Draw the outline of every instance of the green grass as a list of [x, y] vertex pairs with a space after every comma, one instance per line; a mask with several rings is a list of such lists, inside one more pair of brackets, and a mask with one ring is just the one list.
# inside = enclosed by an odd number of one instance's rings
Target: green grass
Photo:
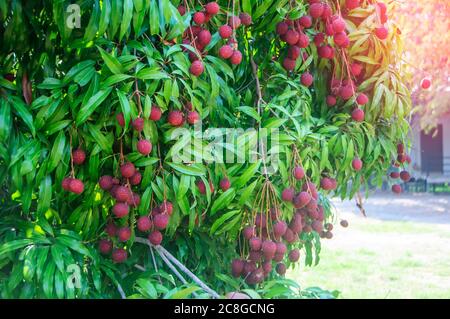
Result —
[[450, 298], [450, 226], [411, 222], [385, 221], [368, 218], [353, 218], [348, 229], [336, 227], [334, 239], [323, 242], [320, 264], [314, 267], [300, 267], [288, 274], [292, 278], [299, 282], [303, 287], [317, 286], [327, 290], [340, 290], [340, 298]]

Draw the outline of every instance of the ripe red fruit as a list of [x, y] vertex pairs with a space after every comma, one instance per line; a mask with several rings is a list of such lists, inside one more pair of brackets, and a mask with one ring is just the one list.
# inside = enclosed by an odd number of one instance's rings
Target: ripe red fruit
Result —
[[299, 47], [295, 45], [296, 46], [291, 46], [288, 48], [287, 55], [288, 58], [295, 60], [300, 56], [301, 51]]
[[360, 0], [346, 0], [346, 7], [348, 10], [352, 10], [360, 6]]
[[204, 13], [202, 12], [196, 12], [193, 16], [193, 20], [197, 25], [201, 25], [201, 24], [205, 23], [206, 18]]
[[73, 163], [76, 165], [80, 165], [84, 163], [86, 156], [85, 151], [81, 149], [77, 149], [72, 152]]
[[117, 228], [114, 223], [113, 225], [113, 223], [111, 223], [111, 222], [106, 225], [105, 230], [109, 237], [113, 237], [115, 236], [117, 232]]
[[172, 110], [174, 111], [170, 111], [168, 115], [168, 120], [169, 124], [175, 127], [181, 126], [182, 125], [184, 121], [182, 112], [178, 110]]
[[295, 208], [300, 208], [306, 206], [311, 200], [311, 195], [305, 191], [303, 191], [298, 194], [298, 195], [294, 197], [293, 202]]
[[393, 185], [392, 186], [392, 191], [397, 194], [400, 194], [402, 191], [402, 187], [400, 185], [396, 184], [395, 184]]
[[356, 77], [360, 75], [362, 71], [363, 67], [362, 64], [358, 63], [352, 63], [350, 66], [350, 71], [352, 75]]
[[341, 220], [340, 223], [341, 226], [345, 228], [348, 227], [348, 221], [346, 220]]
[[306, 15], [301, 17], [300, 17], [299, 21], [300, 25], [304, 27], [305, 28], [310, 28], [312, 25], [312, 18], [310, 16]]
[[406, 161], [406, 155], [404, 154], [398, 154], [397, 158], [398, 162], [403, 163]]
[[375, 31], [375, 35], [381, 40], [385, 40], [388, 36], [388, 31], [386, 27], [382, 26], [383, 27], [376, 28]]
[[158, 121], [161, 117], [162, 113], [160, 108], [154, 105], [153, 105], [151, 109], [151, 113], [150, 114], [149, 119], [153, 121]]
[[136, 193], [131, 193], [127, 202], [128, 205], [136, 208], [137, 207], [139, 206], [140, 202], [140, 196]]
[[362, 169], [363, 163], [359, 158], [354, 158], [352, 161], [352, 166], [355, 171], [360, 171]]
[[242, 53], [240, 51], [236, 50], [235, 50], [230, 58], [230, 62], [235, 65], [237, 65], [241, 63], [242, 59]]
[[63, 179], [61, 184], [62, 188], [66, 191], [70, 191], [70, 183], [72, 179], [72, 178], [68, 177], [70, 178], [65, 178]]
[[163, 214], [168, 214], [166, 215], [171, 216], [173, 212], [173, 205], [170, 201], [164, 200], [166, 201], [163, 201], [159, 208], [160, 213]]
[[293, 30], [289, 29], [291, 30], [288, 30], [285, 36], [285, 39], [287, 43], [291, 45], [295, 45], [298, 42], [299, 38], [299, 33], [297, 31]]
[[169, 220], [169, 216], [166, 214], [159, 214], [155, 216], [154, 215], [153, 222], [154, 226], [158, 229], [162, 230], [166, 228], [168, 224]]
[[275, 236], [276, 237], [280, 237], [284, 235], [285, 234], [288, 227], [286, 223], [287, 222], [281, 221], [277, 221], [273, 226], [273, 232]]
[[131, 235], [131, 231], [129, 227], [122, 227], [118, 229], [117, 234], [119, 241], [124, 242], [128, 241], [130, 239]]
[[276, 27], [276, 31], [278, 35], [285, 35], [287, 32], [289, 28], [288, 24], [285, 22], [279, 22]]
[[108, 254], [112, 250], [113, 244], [111, 241], [105, 239], [101, 239], [99, 242], [99, 250], [101, 254]]
[[409, 182], [409, 181], [411, 178], [410, 174], [406, 171], [402, 171], [401, 173], [400, 171], [400, 178], [405, 182]]
[[210, 2], [205, 5], [205, 10], [208, 14], [212, 15], [216, 15], [219, 11], [220, 10], [220, 6], [216, 3], [218, 2]]
[[360, 93], [362, 94], [359, 94], [356, 100], [358, 105], [364, 105], [368, 103], [368, 98], [364, 93]]
[[125, 121], [123, 113], [120, 113], [116, 115], [116, 119], [119, 125], [119, 126], [124, 127], [125, 125]]
[[116, 203], [113, 207], [113, 213], [116, 217], [121, 218], [127, 216], [129, 212], [129, 208], [128, 204], [124, 203]]
[[144, 126], [144, 119], [143, 119], [139, 117], [135, 119], [132, 123], [133, 128], [137, 131], [140, 132], [143, 130]]
[[224, 59], [226, 59], [230, 58], [233, 54], [233, 50], [231, 46], [227, 45], [223, 45], [219, 50], [219, 56]]
[[309, 13], [312, 18], [317, 18], [321, 17], [324, 11], [324, 7], [323, 7], [322, 3], [314, 3], [312, 4], [311, 4], [309, 9]]
[[195, 111], [190, 111], [189, 113], [188, 111], [187, 118], [187, 122], [192, 125], [198, 122], [199, 120], [199, 114]]
[[207, 30], [205, 29], [201, 31], [200, 32], [197, 37], [197, 40], [201, 46], [205, 46], [209, 44], [211, 40], [212, 37], [210, 32]]
[[181, 16], [184, 16], [186, 12], [186, 7], [182, 5], [179, 5], [177, 8], [177, 9]]
[[246, 238], [248, 240], [254, 236], [255, 234], [255, 228], [252, 226], [248, 226], [244, 228], [243, 233], [244, 238]]
[[273, 241], [269, 240], [265, 240], [262, 244], [261, 248], [263, 253], [266, 260], [268, 259], [272, 259], [274, 258], [277, 247], [277, 246]]
[[317, 47], [321, 45], [319, 44], [322, 44], [325, 39], [325, 34], [323, 33], [317, 33], [314, 37], [314, 42]]
[[230, 188], [231, 184], [228, 178], [224, 177], [226, 178], [223, 178], [220, 182], [220, 187], [224, 192], [228, 190]]
[[133, 176], [135, 174], [136, 170], [134, 164], [130, 162], [125, 162], [127, 163], [122, 164], [120, 168], [121, 174], [124, 178], [129, 178]]
[[160, 231], [156, 230], [149, 234], [148, 239], [150, 242], [152, 244], [156, 246], [160, 245], [160, 244], [162, 241], [163, 237]]
[[311, 226], [314, 231], [318, 233], [321, 233], [323, 230], [323, 226], [322, 222], [321, 222], [317, 220], [316, 220], [312, 222]]
[[262, 243], [260, 238], [256, 237], [252, 237], [249, 241], [249, 245], [251, 250], [254, 251], [259, 251], [261, 249]]
[[112, 251], [112, 259], [114, 263], [122, 263], [126, 261], [128, 256], [126, 249], [118, 248]]
[[252, 24], [252, 19], [250, 15], [246, 13], [240, 13], [239, 16], [239, 20], [240, 18], [241, 22], [244, 26], [248, 26]]
[[197, 77], [201, 75], [204, 71], [204, 67], [203, 63], [199, 60], [197, 60], [193, 62], [192, 63], [189, 70], [192, 75]]
[[332, 28], [335, 34], [336, 33], [342, 32], [344, 31], [346, 27], [346, 23], [345, 22], [342, 18], [338, 17], [337, 18], [333, 20], [332, 24]]
[[350, 84], [348, 84], [341, 87], [340, 92], [339, 92], [342, 99], [347, 100], [351, 98], [354, 94], [354, 89], [352, 85]]
[[403, 154], [405, 149], [404, 146], [404, 144], [400, 143], [398, 144], [397, 145], [397, 153], [399, 154]]
[[129, 179], [131, 185], [136, 186], [134, 185], [139, 185], [141, 183], [142, 177], [141, 173], [137, 171], [136, 171], [134, 175]]
[[[334, 185], [331, 178], [325, 177], [321, 179], [320, 184], [322, 189], [327, 190], [332, 190]], [[309, 203], [313, 203], [316, 201], [312, 201]]]
[[139, 153], [145, 156], [151, 153], [152, 147], [152, 145], [150, 141], [146, 140], [139, 140], [137, 144], [137, 149]]
[[301, 48], [307, 48], [309, 45], [310, 41], [309, 37], [305, 34], [304, 33], [300, 33], [299, 36], [299, 38], [296, 44], [296, 46], [300, 47]]
[[144, 232], [145, 232], [151, 229], [152, 227], [152, 222], [148, 216], [141, 216], [137, 221], [137, 227], [139, 231]]
[[331, 107], [335, 105], [336, 105], [336, 97], [332, 95], [328, 95], [326, 99], [326, 104]]
[[287, 57], [283, 60], [282, 64], [284, 68], [288, 71], [290, 71], [294, 70], [296, 65], [296, 61], [293, 59]]
[[398, 172], [394, 172], [396, 171], [392, 172], [391, 171], [390, 176], [391, 178], [396, 179], [400, 177], [400, 173]]
[[255, 224], [257, 228], [261, 228], [259, 227], [266, 228], [267, 226], [267, 220], [266, 216], [260, 213], [258, 213], [255, 218]]
[[221, 37], [221, 38], [225, 39], [229, 38], [232, 34], [232, 28], [230, 26], [226, 25], [222, 25], [219, 29], [219, 34]]
[[306, 72], [301, 75], [301, 81], [302, 85], [306, 86], [307, 87], [311, 86], [311, 85], [313, 82], [313, 77], [310, 73]]
[[118, 186], [115, 191], [114, 194], [115, 199], [120, 202], [124, 202], [128, 201], [130, 194], [130, 192], [128, 188], [124, 186]]
[[293, 174], [294, 178], [298, 180], [302, 179], [305, 175], [304, 169], [300, 166], [296, 166], [293, 170]]
[[285, 275], [286, 271], [286, 265], [282, 263], [278, 263], [276, 266], [276, 271], [278, 274], [282, 276]]
[[235, 16], [230, 16], [228, 21], [228, 25], [233, 29], [237, 29], [241, 24], [241, 19], [240, 21], [239, 17]]
[[357, 122], [362, 122], [364, 119], [365, 115], [363, 110], [358, 108], [355, 108], [352, 112], [352, 114], [351, 115], [353, 120]]
[[232, 275], [237, 278], [237, 277], [241, 276], [244, 270], [245, 262], [242, 260], [238, 259], [234, 259], [232, 262], [231, 266], [232, 270]]
[[422, 79], [421, 83], [421, 87], [424, 89], [426, 89], [430, 88], [431, 84], [431, 80], [427, 78], [423, 78], [425, 79]]
[[78, 179], [74, 178], [70, 180], [69, 187], [70, 192], [77, 194], [81, 194], [84, 190], [84, 185], [82, 181]]
[[337, 46], [341, 47], [345, 47], [346, 45], [349, 41], [349, 39], [346, 33], [344, 32], [337, 32], [339, 33], [335, 33], [333, 39], [334, 37], [334, 42]]
[[295, 190], [292, 188], [288, 188], [284, 189], [281, 196], [283, 201], [287, 201], [289, 202], [293, 200], [295, 194]]
[[323, 12], [321, 18], [325, 21], [329, 18], [330, 18], [332, 14], [332, 10], [330, 6], [326, 3], [324, 3], [323, 6]]
[[318, 55], [322, 58], [329, 59], [333, 58], [334, 54], [334, 52], [333, 48], [329, 45], [323, 45], [318, 48]]
[[113, 179], [112, 177], [108, 175], [103, 175], [105, 176], [100, 177], [99, 181], [99, 185], [102, 189], [107, 191], [111, 189], [113, 186]]
[[[204, 195], [205, 193], [206, 195], [206, 187], [203, 181], [201, 180], [200, 180], [196, 182], [199, 192]], [[212, 193], [214, 192], [214, 187], [211, 181], [209, 182], [211, 194]]]
[[294, 248], [296, 249], [291, 250], [288, 256], [290, 261], [293, 262], [297, 262], [299, 260], [300, 256], [300, 252], [298, 248]]

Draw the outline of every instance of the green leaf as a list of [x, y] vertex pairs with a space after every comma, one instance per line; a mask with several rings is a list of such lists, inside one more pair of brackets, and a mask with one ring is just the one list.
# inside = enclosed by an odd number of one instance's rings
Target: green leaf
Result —
[[39, 198], [38, 202], [37, 211], [38, 214], [42, 214], [46, 212], [50, 207], [52, 195], [52, 180], [50, 175], [48, 175], [41, 181], [39, 189]]
[[131, 118], [131, 111], [130, 104], [127, 98], [123, 92], [119, 90], [116, 90], [117, 96], [118, 96], [121, 107], [122, 112], [124, 116], [125, 124], [124, 130], [126, 131], [128, 128]]
[[33, 242], [33, 240], [29, 239], [20, 239], [16, 240], [8, 242], [5, 243], [0, 246], [0, 257], [4, 257], [4, 255], [10, 252], [24, 247], [32, 244]]
[[193, 164], [189, 165], [177, 163], [168, 163], [168, 165], [175, 169], [177, 171], [183, 174], [185, 174], [193, 176], [202, 176], [206, 175], [206, 169], [203, 165], [199, 164]]
[[178, 291], [174, 293], [170, 296], [170, 299], [185, 299], [189, 296], [194, 292], [200, 290], [200, 287], [195, 286], [191, 286], [191, 287], [186, 288]]
[[33, 136], [35, 135], [36, 131], [34, 125], [32, 116], [28, 109], [27, 105], [21, 100], [20, 99], [15, 97], [11, 97], [11, 103], [17, 114], [25, 123], [29, 128]]
[[211, 215], [213, 215], [218, 211], [228, 206], [234, 198], [236, 196], [236, 192], [234, 188], [230, 188], [225, 192], [220, 195], [217, 199], [215, 199], [211, 208]]
[[97, 47], [100, 52], [102, 58], [105, 63], [112, 73], [116, 74], [120, 74], [124, 73], [124, 69], [123, 67], [117, 58], [108, 53], [100, 47], [98, 45]]
[[57, 166], [62, 158], [66, 144], [66, 138], [63, 130], [61, 130], [55, 140], [51, 151], [47, 168], [47, 173], [51, 173]]
[[120, 27], [119, 37], [119, 41], [121, 41], [123, 37], [130, 27], [133, 13], [133, 1], [131, 0], [124, 0], [123, 7], [123, 12], [122, 21]]
[[107, 98], [110, 93], [112, 89], [113, 88], [108, 88], [103, 90], [99, 90], [96, 94], [89, 99], [86, 104], [82, 106], [76, 118], [76, 123], [78, 126], [86, 121], [89, 117], [103, 101]]
[[213, 223], [210, 230], [210, 236], [211, 236], [218, 230], [220, 226], [230, 219], [236, 215], [240, 213], [240, 210], [234, 210], [224, 214]]

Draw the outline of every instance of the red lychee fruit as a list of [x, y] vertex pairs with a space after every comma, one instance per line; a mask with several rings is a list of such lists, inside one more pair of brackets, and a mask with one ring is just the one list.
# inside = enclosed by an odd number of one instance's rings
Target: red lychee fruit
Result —
[[139, 140], [137, 144], [137, 149], [139, 153], [145, 156], [151, 153], [152, 149], [152, 145], [150, 141], [142, 139], [143, 140]]
[[355, 108], [352, 112], [352, 114], [351, 115], [353, 120], [357, 122], [362, 122], [364, 119], [365, 115], [363, 110], [358, 108]]
[[136, 170], [134, 164], [130, 162], [126, 162], [120, 166], [120, 169], [122, 177], [126, 178], [130, 178], [131, 177], [135, 174]]
[[291, 221], [289, 225], [289, 228], [295, 233], [300, 233], [303, 227], [302, 223], [302, 219], [301, 215], [300, 215], [296, 213]]
[[313, 77], [310, 73], [306, 72], [301, 75], [301, 81], [302, 85], [303, 85], [307, 87], [311, 86], [313, 82]]
[[235, 50], [231, 56], [230, 59], [231, 64], [237, 65], [241, 63], [242, 59], [242, 53], [240, 51], [236, 50]]
[[262, 246], [262, 242], [260, 238], [258, 237], [252, 237], [249, 241], [249, 245], [251, 250], [254, 251], [258, 251], [260, 250]]
[[309, 12], [310, 16], [313, 18], [317, 18], [321, 17], [324, 11], [324, 8], [322, 3], [313, 3], [310, 5]]
[[119, 126], [124, 127], [125, 125], [125, 121], [123, 113], [119, 113], [116, 115], [116, 119], [119, 125]]
[[311, 195], [305, 191], [303, 191], [298, 194], [298, 195], [294, 197], [293, 202], [293, 203], [296, 208], [300, 208], [306, 206], [311, 200]]
[[183, 118], [183, 114], [181, 111], [177, 110], [172, 110], [174, 111], [170, 111], [168, 115], [168, 120], [169, 124], [175, 127], [179, 127], [179, 126], [183, 125], [184, 120]]
[[345, 47], [349, 40], [347, 34], [344, 32], [339, 32], [334, 34], [334, 42], [337, 46], [341, 47]]
[[149, 234], [148, 239], [152, 245], [153, 245], [157, 246], [161, 244], [163, 237], [161, 232], [157, 230], [155, 230]]
[[406, 155], [404, 154], [398, 154], [397, 159], [398, 162], [403, 163], [406, 161]]
[[361, 73], [363, 68], [362, 64], [355, 62], [350, 65], [350, 71], [353, 76], [358, 77]]
[[122, 227], [118, 229], [117, 234], [119, 241], [124, 242], [128, 241], [130, 239], [131, 235], [131, 231], [129, 227]]
[[201, 75], [204, 71], [204, 67], [203, 63], [199, 60], [197, 60], [193, 62], [192, 63], [189, 70], [192, 75], [197, 77]]
[[243, 233], [244, 239], [245, 237], [248, 241], [249, 240], [253, 237], [255, 236], [255, 227], [253, 226], [248, 226], [244, 228]]
[[210, 42], [212, 37], [210, 32], [208, 30], [204, 29], [199, 33], [197, 37], [197, 41], [198, 41], [200, 45], [205, 46], [207, 46]]
[[[199, 192], [204, 195], [205, 193], [206, 195], [206, 187], [203, 181], [201, 180], [200, 180], [196, 182]], [[211, 181], [209, 181], [210, 191], [212, 194], [214, 191], [214, 186]]]
[[298, 42], [299, 38], [299, 33], [297, 31], [293, 30], [289, 29], [291, 30], [288, 30], [285, 36], [286, 42], [291, 45], [295, 45]]
[[260, 262], [262, 258], [262, 252], [260, 251], [251, 251], [250, 250], [248, 259], [251, 261], [256, 262]]
[[250, 15], [246, 13], [240, 13], [239, 16], [240, 22], [241, 20], [242, 25], [246, 26], [250, 26], [252, 23], [252, 19]]
[[158, 229], [162, 230], [166, 228], [168, 224], [169, 220], [169, 216], [166, 214], [159, 214], [155, 216], [154, 215], [153, 222], [154, 226]]
[[392, 191], [397, 194], [400, 194], [402, 191], [402, 187], [400, 185], [396, 184], [395, 184], [393, 185], [392, 186]]
[[336, 97], [332, 95], [328, 95], [326, 99], [326, 104], [331, 107], [336, 105]]
[[284, 189], [281, 196], [283, 201], [285, 201], [289, 202], [293, 200], [295, 194], [295, 190], [292, 188], [288, 188]]
[[118, 202], [124, 202], [128, 201], [130, 194], [130, 192], [128, 188], [124, 186], [119, 186], [115, 189], [114, 196]]
[[346, 23], [345, 22], [342, 18], [338, 17], [337, 18], [333, 20], [332, 24], [332, 28], [335, 34], [336, 33], [342, 32], [344, 31], [346, 27]]
[[259, 227], [266, 228], [267, 226], [267, 220], [266, 216], [260, 213], [257, 213], [255, 219], [255, 223], [256, 227], [261, 228]]
[[381, 40], [385, 40], [388, 36], [388, 29], [386, 27], [382, 26], [375, 29], [375, 35]]
[[323, 5], [323, 12], [321, 18], [325, 21], [331, 17], [332, 15], [332, 10], [329, 4], [325, 3]]
[[421, 87], [424, 89], [426, 89], [430, 88], [431, 84], [431, 80], [427, 78], [423, 78], [425, 79], [422, 79], [421, 83]]
[[334, 54], [333, 48], [329, 45], [323, 45], [318, 48], [318, 55], [322, 58], [326, 59], [330, 59], [333, 58]]
[[70, 191], [70, 183], [72, 179], [73, 178], [68, 177], [63, 179], [61, 184], [62, 188], [66, 191]]
[[293, 174], [294, 178], [298, 180], [302, 179], [305, 175], [305, 173], [303, 167], [299, 166], [296, 166], [293, 170]]
[[102, 189], [107, 191], [111, 189], [113, 186], [113, 177], [112, 177], [108, 175], [103, 175], [105, 176], [100, 177], [99, 181], [99, 185]]
[[401, 180], [403, 180], [405, 182], [409, 182], [409, 181], [411, 178], [410, 174], [406, 171], [402, 171], [401, 173], [400, 171], [400, 176]]
[[135, 119], [132, 123], [133, 128], [137, 131], [140, 132], [143, 130], [144, 126], [144, 119], [139, 117]]
[[279, 254], [284, 255], [286, 253], [287, 249], [286, 245], [282, 242], [277, 242], [276, 245], [276, 254]]
[[275, 236], [276, 237], [280, 237], [284, 235], [288, 227], [286, 223], [287, 222], [281, 221], [277, 221], [273, 226], [273, 232]]
[[323, 230], [323, 226], [322, 222], [321, 222], [317, 220], [316, 220], [312, 222], [311, 226], [314, 231], [320, 234]]
[[223, 178], [220, 182], [220, 187], [224, 192], [230, 188], [231, 184], [228, 178]]
[[153, 121], [157, 121], [161, 118], [162, 112], [160, 108], [154, 105], [151, 107], [151, 111], [150, 114], [149, 119]]
[[390, 177], [394, 179], [400, 178], [400, 174], [401, 173], [397, 172], [394, 171], [390, 173]]
[[219, 34], [221, 37], [221, 38], [225, 39], [229, 38], [232, 34], [232, 32], [233, 32], [231, 27], [227, 25], [222, 25], [219, 29]]
[[233, 29], [238, 29], [241, 24], [241, 19], [240, 21], [239, 17], [235, 16], [230, 16], [228, 20], [228, 25]]
[[360, 158], [354, 158], [352, 161], [352, 168], [356, 171], [360, 171], [362, 169], [363, 163]]
[[352, 84], [349, 84], [342, 86], [339, 93], [342, 99], [347, 100], [351, 98], [354, 94], [355, 91], [353, 86]]
[[317, 33], [314, 37], [313, 42], [314, 40], [315, 45], [318, 47], [322, 44], [325, 39], [325, 34], [323, 33]]
[[224, 59], [226, 59], [230, 58], [233, 54], [233, 49], [228, 45], [223, 45], [219, 50], [219, 56]]
[[205, 10], [208, 14], [212, 15], [216, 15], [219, 12], [220, 8], [220, 7], [217, 2], [210, 2], [205, 5]]
[[281, 36], [286, 34], [289, 28], [288, 24], [285, 22], [279, 22], [276, 27], [276, 33]]
[[310, 28], [312, 25], [312, 20], [311, 16], [306, 15], [301, 17], [300, 17], [299, 21], [300, 25], [304, 27], [305, 28]]
[[181, 16], [184, 16], [186, 12], [186, 7], [183, 5], [179, 5], [177, 8], [178, 11]]
[[146, 232], [152, 228], [153, 224], [152, 222], [148, 216], [141, 216], [137, 221], [137, 226], [138, 230], [142, 232]]
[[293, 60], [296, 60], [300, 55], [301, 51], [299, 47], [297, 46], [290, 46], [288, 49], [287, 53], [287, 57]]
[[122, 263], [126, 261], [128, 256], [126, 249], [118, 248], [112, 251], [112, 259], [114, 263]]
[[340, 223], [341, 226], [345, 228], [348, 227], [348, 221], [346, 220], [341, 220]]
[[350, 10], [352, 10], [360, 6], [360, 0], [346, 0], [345, 4], [347, 9]]
[[334, 234], [330, 231], [326, 231], [324, 234], [325, 238], [328, 239], [332, 239], [333, 235]]
[[286, 242], [290, 243], [290, 244], [295, 242], [298, 238], [294, 232], [289, 228], [286, 231], [286, 232], [283, 237], [283, 238]]
[[287, 269], [285, 264], [283, 263], [278, 263], [276, 266], [276, 271], [279, 275], [284, 276], [286, 272], [286, 268]]
[[273, 256], [274, 258], [277, 247], [277, 246], [273, 241], [269, 240], [265, 240], [262, 244], [261, 248], [265, 258], [267, 260], [273, 259]]
[[85, 154], [84, 150], [80, 149], [77, 149], [72, 152], [73, 163], [76, 165], [82, 165], [84, 162], [86, 158], [86, 154]]
[[293, 59], [287, 57], [283, 60], [282, 64], [284, 68], [288, 71], [290, 71], [294, 70], [296, 65], [296, 61]]
[[99, 242], [99, 250], [101, 254], [105, 254], [105, 255], [110, 253], [113, 247], [113, 243], [110, 240], [102, 239]]
[[362, 93], [358, 95], [356, 101], [358, 105], [364, 105], [368, 103], [368, 97], [363, 93]]
[[70, 192], [77, 194], [81, 194], [84, 190], [84, 184], [81, 180], [74, 178], [70, 180], [69, 187]]
[[299, 48], [307, 48], [309, 45], [310, 41], [309, 37], [305, 34], [304, 33], [300, 33], [299, 36], [299, 38], [296, 44]]
[[129, 179], [131, 185], [135, 186], [140, 184], [142, 179], [142, 176], [140, 172], [136, 171], [134, 175]]
[[397, 153], [399, 154], [403, 154], [405, 150], [404, 144], [400, 143], [397, 145]]
[[131, 193], [127, 202], [128, 205], [133, 207], [135, 208], [139, 206], [140, 202], [140, 196], [136, 193], [133, 192], [132, 195]]
[[186, 118], [188, 123], [192, 125], [196, 124], [199, 120], [200, 118], [198, 112], [194, 111], [191, 111], [187, 113], [187, 117]]
[[113, 207], [113, 213], [116, 217], [121, 218], [127, 216], [129, 212], [129, 208], [128, 204], [124, 203], [116, 203]]
[[298, 248], [293, 248], [295, 249], [291, 250], [288, 256], [290, 261], [293, 262], [297, 262], [299, 260], [300, 256], [300, 252]]
[[334, 226], [332, 226], [334, 225], [330, 223], [326, 223], [324, 226], [324, 228], [328, 231], [332, 231]]
[[109, 237], [113, 237], [115, 236], [117, 232], [117, 228], [115, 224], [111, 222], [107, 224], [105, 228], [105, 232], [107, 233]]
[[201, 25], [201, 24], [205, 23], [206, 18], [204, 13], [202, 12], [195, 12], [193, 16], [193, 20], [197, 25]]
[[245, 264], [245, 261], [244, 261], [240, 259], [234, 259], [232, 262], [231, 266], [232, 270], [232, 275], [237, 278], [243, 273]]

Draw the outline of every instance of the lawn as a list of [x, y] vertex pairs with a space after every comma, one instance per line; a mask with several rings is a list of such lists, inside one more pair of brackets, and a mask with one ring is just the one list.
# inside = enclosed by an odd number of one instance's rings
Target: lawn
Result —
[[[414, 211], [414, 221], [401, 221], [377, 219], [378, 213], [374, 207], [372, 217], [370, 206], [367, 212], [369, 217], [365, 218], [360, 215], [356, 214], [357, 210], [349, 209], [348, 203], [344, 205], [336, 203], [340, 216], [348, 220], [350, 224], [349, 228], [335, 227], [334, 239], [323, 241], [320, 264], [314, 267], [304, 267], [290, 272], [288, 276], [294, 279], [304, 287], [318, 286], [323, 289], [340, 291], [340, 298], [450, 298], [450, 223], [437, 222], [427, 219], [423, 221], [417, 220], [417, 211]], [[407, 209], [415, 209], [409, 206], [406, 210], [402, 206], [405, 201], [399, 201], [397, 205], [392, 205], [390, 214], [394, 217], [401, 212], [402, 220], [408, 215]], [[384, 217], [390, 212], [382, 211]]]

